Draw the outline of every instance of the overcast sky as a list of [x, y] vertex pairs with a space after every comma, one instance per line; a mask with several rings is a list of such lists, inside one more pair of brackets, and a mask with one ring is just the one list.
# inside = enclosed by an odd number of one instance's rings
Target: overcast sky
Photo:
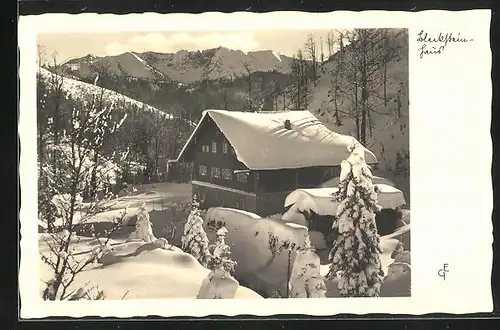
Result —
[[[286, 55], [291, 56], [300, 48], [302, 48], [309, 34], [313, 34], [318, 44], [318, 54], [320, 50], [319, 42], [321, 36], [325, 45], [326, 43], [326, 36], [330, 30], [255, 30], [251, 31], [194, 31], [142, 32], [92, 33], [72, 33], [42, 34], [38, 35], [38, 44], [44, 46], [47, 56], [56, 52], [58, 61], [64, 62], [72, 58], [80, 57], [90, 54], [100, 56], [117, 55], [129, 51], [141, 52], [150, 51], [165, 53], [170, 53], [182, 50], [202, 50], [221, 46], [241, 51], [265, 50], [270, 49]], [[324, 47], [324, 52], [327, 53], [326, 45]]]

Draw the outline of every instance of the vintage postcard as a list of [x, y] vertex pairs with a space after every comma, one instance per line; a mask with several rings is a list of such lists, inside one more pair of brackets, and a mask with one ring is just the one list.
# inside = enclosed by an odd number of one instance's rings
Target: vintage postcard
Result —
[[491, 91], [490, 10], [458, 11], [389, 12], [383, 11], [311, 13], [306, 12], [95, 15], [46, 14], [19, 18], [20, 77], [21, 205], [20, 218], [20, 288], [22, 318], [101, 316], [105, 317], [162, 316], [253, 315], [302, 314], [318, 316], [377, 313], [405, 314], [490, 312], [493, 307], [491, 291], [492, 250]]

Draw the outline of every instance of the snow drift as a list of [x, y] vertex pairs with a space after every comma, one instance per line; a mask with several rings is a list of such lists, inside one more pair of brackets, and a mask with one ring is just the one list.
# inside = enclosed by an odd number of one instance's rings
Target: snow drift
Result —
[[[113, 246], [114, 253], [123, 256], [106, 265], [97, 265], [91, 266], [85, 271], [79, 274], [70, 288], [78, 288], [89, 282], [93, 285], [98, 285], [99, 289], [104, 291], [107, 300], [128, 299], [167, 299], [178, 298], [196, 299], [203, 281], [210, 271], [199, 264], [194, 257], [177, 249], [170, 250], [159, 248], [151, 249], [143, 248], [139, 251], [140, 247], [147, 245], [140, 242], [132, 242]], [[261, 298], [258, 294], [247, 288], [239, 286], [236, 291], [235, 298]], [[40, 281], [47, 281], [52, 275], [47, 265], [41, 262]], [[88, 248], [96, 244], [87, 240], [77, 244], [82, 245], [76, 249], [82, 251]], [[42, 241], [40, 245], [40, 252], [48, 251], [48, 246]], [[41, 283], [40, 293], [43, 289], [43, 283]]]

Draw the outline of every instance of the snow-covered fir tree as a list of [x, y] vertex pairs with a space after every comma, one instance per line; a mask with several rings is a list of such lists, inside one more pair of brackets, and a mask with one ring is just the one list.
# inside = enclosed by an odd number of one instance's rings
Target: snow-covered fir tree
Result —
[[193, 194], [191, 210], [184, 228], [184, 232], [181, 239], [182, 249], [186, 252], [194, 256], [202, 265], [206, 267], [210, 259], [209, 246], [209, 241], [203, 227], [203, 220], [200, 215], [199, 203], [198, 203], [196, 195]]
[[228, 231], [224, 226], [217, 231], [217, 240], [213, 248], [213, 253], [211, 258], [208, 264], [208, 268], [212, 270], [222, 269], [230, 276], [234, 273], [237, 263], [233, 260], [232, 260], [230, 248], [225, 242], [225, 237]]
[[341, 163], [341, 172], [339, 190], [335, 195], [335, 199], [338, 204], [336, 219], [333, 224], [333, 229], [338, 235], [330, 252], [329, 258], [331, 262], [329, 278], [337, 276], [339, 281], [338, 285], [341, 295], [347, 297], [374, 297], [379, 296], [384, 274], [381, 266], [380, 253], [380, 242], [375, 221], [375, 213], [380, 210], [374, 185], [372, 183], [372, 174], [364, 159], [364, 147], [358, 144], [350, 148], [350, 156]]
[[146, 209], [146, 205], [144, 202], [138, 210], [136, 226], [135, 231], [129, 236], [129, 240], [138, 239], [142, 240], [148, 243], [152, 242], [156, 240], [156, 238], [153, 233], [152, 226], [149, 214]]
[[308, 234], [305, 243], [303, 247], [299, 249], [293, 263], [289, 284], [290, 298], [325, 298], [326, 288], [323, 277], [320, 273], [320, 257], [315, 253], [310, 241]]

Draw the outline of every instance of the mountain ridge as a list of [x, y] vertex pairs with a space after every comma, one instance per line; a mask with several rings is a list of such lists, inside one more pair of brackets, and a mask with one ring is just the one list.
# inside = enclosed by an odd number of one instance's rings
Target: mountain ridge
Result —
[[290, 64], [293, 58], [271, 50], [260, 50], [245, 52], [224, 47], [217, 47], [200, 51], [194, 51], [180, 50], [174, 53], [163, 53], [148, 51], [141, 52], [131, 51], [116, 55], [99, 57], [89, 54], [82, 57], [70, 60], [61, 65], [67, 72], [83, 78], [90, 78], [105, 69], [112, 74], [133, 79], [141, 79], [174, 82], [185, 84], [195, 83], [206, 79], [210, 80], [231, 79], [248, 74], [248, 72], [264, 72], [275, 71], [286, 74], [290, 73]]

